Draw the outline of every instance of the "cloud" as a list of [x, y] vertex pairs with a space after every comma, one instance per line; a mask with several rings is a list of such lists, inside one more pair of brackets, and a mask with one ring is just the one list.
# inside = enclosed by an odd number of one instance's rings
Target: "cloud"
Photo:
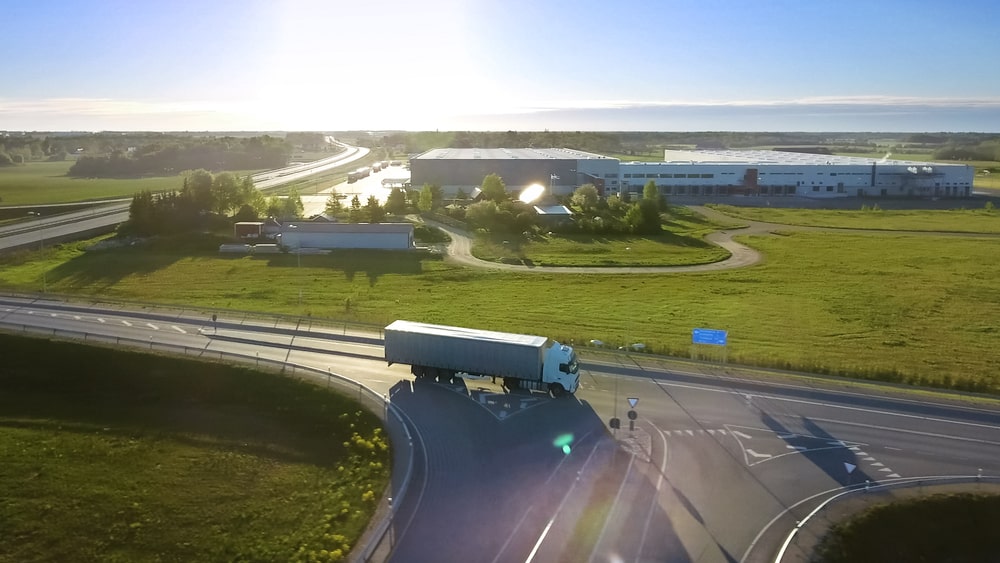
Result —
[[[630, 109], [655, 108], [773, 108], [788, 107], [792, 108], [807, 107], [881, 107], [888, 108], [911, 107], [952, 108], [960, 109], [971, 108], [1000, 108], [1000, 97], [962, 98], [898, 96], [886, 95], [865, 95], [861, 96], [821, 96], [786, 99], [760, 100], [667, 100], [663, 101], [619, 100], [570, 100], [530, 103], [521, 108], [520, 112], [535, 112], [573, 110]], [[514, 112], [512, 108], [503, 113]]]

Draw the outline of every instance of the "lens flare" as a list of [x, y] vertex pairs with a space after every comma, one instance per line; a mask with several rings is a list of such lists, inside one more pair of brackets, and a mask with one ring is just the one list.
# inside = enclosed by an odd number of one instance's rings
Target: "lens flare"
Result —
[[569, 455], [571, 452], [571, 446], [573, 442], [575, 437], [572, 433], [568, 433], [557, 436], [553, 441], [553, 446], [561, 449], [565, 455]]
[[519, 196], [519, 200], [524, 203], [529, 204], [535, 201], [541, 197], [545, 191], [545, 187], [539, 184], [531, 184], [524, 189]]

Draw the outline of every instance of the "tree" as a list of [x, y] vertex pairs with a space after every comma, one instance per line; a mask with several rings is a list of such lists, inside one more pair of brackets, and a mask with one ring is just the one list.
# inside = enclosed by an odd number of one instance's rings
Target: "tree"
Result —
[[658, 203], [659, 197], [659, 191], [655, 182], [656, 181], [651, 179], [644, 185], [643, 194], [643, 200], [651, 200]]
[[334, 190], [332, 190], [325, 204], [325, 213], [329, 215], [336, 215], [344, 211], [344, 207], [342, 201], [341, 203], [340, 195]]
[[300, 218], [304, 211], [304, 207], [302, 203], [301, 198], [296, 190], [292, 190], [286, 197], [275, 197], [271, 199], [268, 208], [269, 215], [275, 216], [284, 219], [291, 219]]
[[351, 200], [350, 208], [348, 212], [348, 220], [352, 223], [360, 223], [367, 222], [366, 210], [361, 205], [359, 197], [355, 194]]
[[197, 212], [210, 211], [215, 207], [215, 202], [212, 188], [213, 184], [213, 177], [211, 173], [204, 169], [199, 169], [191, 172], [185, 177], [182, 192], [186, 192], [187, 196]]
[[253, 209], [254, 213], [258, 217], [265, 213], [267, 206], [267, 200], [261, 191], [256, 188], [250, 175], [246, 175], [241, 181], [239, 189], [239, 205], [241, 208], [247, 206]]
[[599, 194], [597, 188], [592, 184], [588, 184], [581, 185], [574, 192], [571, 199], [572, 204], [579, 208], [582, 212], [588, 212], [596, 208], [599, 198]]
[[235, 176], [227, 171], [214, 176], [212, 183], [212, 193], [214, 201], [214, 209], [217, 214], [222, 215], [227, 215], [229, 211], [238, 207], [241, 203], [241, 192]]
[[496, 203], [492, 201], [482, 201], [470, 205], [466, 212], [466, 221], [475, 227], [487, 230], [493, 230], [497, 224], [498, 207]]
[[625, 220], [631, 232], [638, 234], [658, 234], [661, 230], [661, 221], [659, 211], [659, 204], [657, 200], [644, 198], [630, 207], [626, 214]]
[[400, 215], [406, 212], [407, 204], [405, 192], [399, 188], [393, 188], [388, 196], [384, 207], [386, 212], [396, 215]]
[[433, 191], [430, 184], [425, 184], [421, 190], [417, 206], [420, 211], [425, 213], [431, 211], [434, 206]]
[[494, 173], [485, 176], [480, 188], [484, 199], [489, 201], [493, 201], [499, 203], [509, 199], [506, 186], [499, 175]]
[[378, 223], [385, 219], [386, 211], [375, 196], [370, 196], [365, 206], [365, 210], [367, 217], [368, 223]]

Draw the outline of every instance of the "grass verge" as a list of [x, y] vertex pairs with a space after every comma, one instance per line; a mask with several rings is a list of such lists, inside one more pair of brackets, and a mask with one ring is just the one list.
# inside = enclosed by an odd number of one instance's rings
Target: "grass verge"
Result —
[[5, 366], [0, 375], [0, 519], [0, 561], [52, 561], [225, 560], [256, 561], [335, 560], [345, 557], [367, 524], [389, 476], [389, 450], [376, 418], [349, 399], [298, 381], [239, 367], [0, 334]]
[[746, 207], [716, 204], [707, 204], [712, 208], [738, 219], [800, 226], [897, 231], [908, 231], [1000, 234], [1000, 209], [946, 210], [830, 210]]
[[834, 526], [823, 540], [817, 551], [818, 563], [856, 563], [898, 561], [995, 561], [1000, 551], [1000, 536], [995, 528], [1000, 520], [1000, 496], [962, 493], [907, 500], [873, 507], [843, 523]]

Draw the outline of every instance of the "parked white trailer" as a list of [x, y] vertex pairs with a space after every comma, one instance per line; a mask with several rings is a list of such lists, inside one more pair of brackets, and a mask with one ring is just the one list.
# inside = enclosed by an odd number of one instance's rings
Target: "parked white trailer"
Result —
[[411, 373], [420, 378], [436, 378], [442, 381], [450, 381], [457, 376], [500, 377], [508, 389], [524, 388], [551, 392], [555, 396], [576, 392], [579, 384], [577, 357], [573, 348], [540, 336], [516, 334], [398, 320], [385, 328], [384, 349], [387, 362], [411, 365]]

